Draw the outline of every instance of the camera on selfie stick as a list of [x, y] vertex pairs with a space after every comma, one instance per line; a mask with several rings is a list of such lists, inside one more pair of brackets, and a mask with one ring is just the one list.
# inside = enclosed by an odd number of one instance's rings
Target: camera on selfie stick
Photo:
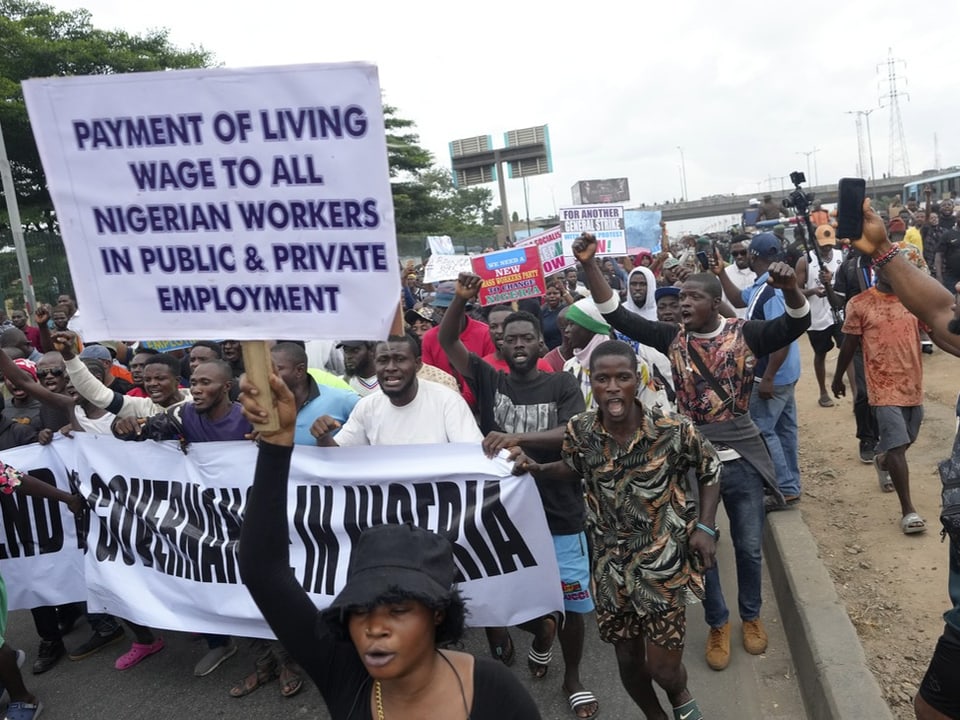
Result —
[[794, 185], [794, 190], [782, 200], [782, 206], [787, 209], [792, 209], [796, 211], [797, 216], [803, 220], [807, 231], [803, 240], [805, 252], [810, 257], [811, 249], [810, 242], [816, 234], [809, 217], [809, 209], [815, 197], [814, 193], [804, 191], [800, 186], [806, 182], [805, 174], [799, 170], [790, 173], [790, 180]]
[[[804, 249], [809, 264], [818, 257], [811, 248], [811, 243], [816, 234], [809, 215], [809, 209], [815, 197], [814, 193], [805, 191], [800, 187], [806, 180], [804, 173], [796, 171], [790, 174], [790, 179], [796, 188], [787, 197], [782, 200], [782, 205], [786, 208], [793, 208], [805, 224], [807, 232], [803, 240]], [[843, 324], [843, 304], [832, 288], [831, 283], [824, 281], [823, 285], [827, 294], [827, 299], [831, 309], [835, 323]], [[858, 206], [862, 204], [862, 199]]]

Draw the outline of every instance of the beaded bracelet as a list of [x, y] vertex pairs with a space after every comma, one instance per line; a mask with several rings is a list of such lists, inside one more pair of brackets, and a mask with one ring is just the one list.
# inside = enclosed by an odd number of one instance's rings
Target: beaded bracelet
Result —
[[878, 258], [874, 259], [872, 267], [876, 269], [880, 268], [892, 261], [900, 252], [900, 248], [898, 246], [894, 245], [891, 249]]
[[716, 530], [709, 527], [699, 522], [697, 522], [695, 527], [701, 530], [709, 535], [714, 538], [716, 538], [717, 534]]

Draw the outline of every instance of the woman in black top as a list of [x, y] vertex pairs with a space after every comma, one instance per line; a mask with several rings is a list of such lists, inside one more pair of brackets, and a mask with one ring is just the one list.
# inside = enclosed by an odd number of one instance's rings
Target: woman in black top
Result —
[[[316, 684], [334, 720], [398, 720], [428, 717], [456, 720], [527, 720], [541, 717], [529, 694], [501, 663], [439, 647], [458, 640], [463, 630], [464, 606], [453, 582], [455, 575], [451, 544], [443, 537], [408, 524], [372, 527], [361, 534], [351, 553], [346, 585], [327, 611], [319, 612], [290, 569], [288, 544], [287, 489], [297, 408], [291, 392], [279, 378], [271, 375], [270, 382], [280, 416], [280, 430], [261, 433], [256, 470], [242, 528], [239, 553], [241, 577], [280, 642]], [[256, 428], [267, 415], [258, 403], [255, 389], [244, 383], [241, 398], [248, 419]]]

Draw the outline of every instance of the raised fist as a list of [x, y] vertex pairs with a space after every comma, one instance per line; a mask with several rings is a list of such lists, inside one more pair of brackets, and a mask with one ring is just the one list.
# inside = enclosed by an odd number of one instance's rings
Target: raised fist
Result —
[[590, 233], [584, 232], [573, 243], [572, 248], [575, 258], [582, 263], [585, 263], [593, 260], [597, 251], [597, 241], [594, 235]]
[[476, 274], [465, 272], [459, 274], [456, 286], [456, 295], [466, 301], [474, 299], [479, 293], [482, 283], [482, 279]]
[[773, 262], [768, 269], [769, 276], [767, 280], [768, 284], [775, 288], [782, 289], [790, 289], [796, 287], [796, 278], [794, 270], [787, 263], [781, 262]]

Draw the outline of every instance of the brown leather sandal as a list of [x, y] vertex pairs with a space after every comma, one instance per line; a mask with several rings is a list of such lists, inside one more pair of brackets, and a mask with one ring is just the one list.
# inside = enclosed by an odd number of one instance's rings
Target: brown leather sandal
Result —
[[280, 667], [279, 674], [279, 681], [281, 694], [285, 697], [289, 698], [297, 694], [303, 688], [303, 680], [301, 675], [299, 666], [295, 663], [291, 661], [287, 661]]
[[271, 682], [279, 676], [279, 673], [276, 659], [270, 654], [257, 659], [255, 666], [256, 670], [241, 681], [242, 682], [229, 690], [230, 697], [237, 698], [245, 697], [259, 688]]

